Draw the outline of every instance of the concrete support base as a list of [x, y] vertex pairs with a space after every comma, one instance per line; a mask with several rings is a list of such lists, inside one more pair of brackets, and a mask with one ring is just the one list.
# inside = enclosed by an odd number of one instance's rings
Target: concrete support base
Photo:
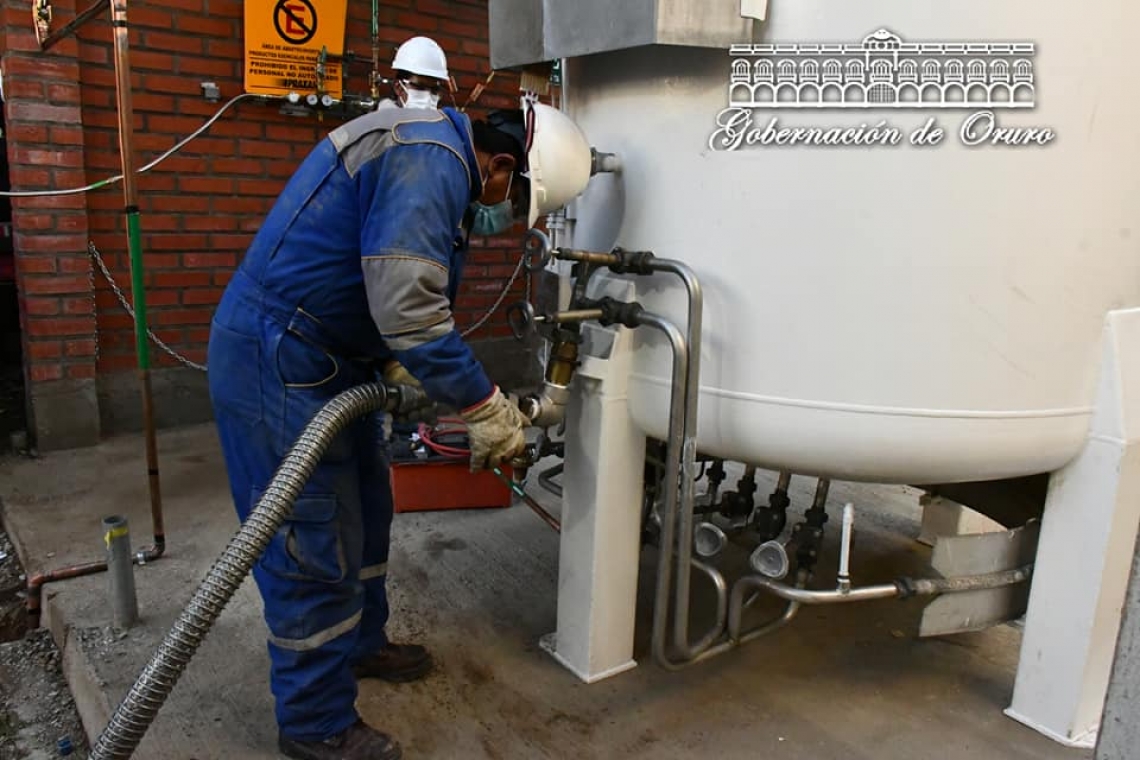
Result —
[[1111, 312], [1106, 321], [1102, 365], [1093, 418], [1086, 445], [1076, 459], [1052, 475], [1044, 514], [1013, 699], [1005, 714], [1069, 747], [1093, 747], [1105, 698], [1140, 519], [1140, 399], [1140, 309]]
[[634, 425], [628, 411], [626, 380], [630, 373], [632, 331], [622, 327], [614, 331], [583, 325], [582, 363], [576, 374], [567, 419], [556, 633], [544, 639], [544, 646], [557, 661], [588, 684], [631, 669], [636, 665], [633, 657], [640, 545], [645, 437]]
[[94, 446], [102, 437], [96, 381], [92, 379], [65, 379], [33, 383], [29, 386], [30, 420], [33, 427], [37, 450], [43, 452]]
[[921, 531], [917, 541], [932, 547], [939, 536], [956, 536], [1005, 531], [1004, 526], [974, 510], [944, 497], [925, 495], [919, 500], [923, 508]]

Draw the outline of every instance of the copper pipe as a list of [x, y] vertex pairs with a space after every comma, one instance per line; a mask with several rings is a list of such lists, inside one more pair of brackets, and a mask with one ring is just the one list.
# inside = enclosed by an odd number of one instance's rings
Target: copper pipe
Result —
[[112, 0], [112, 22], [114, 37], [114, 59], [124, 202], [131, 257], [132, 293], [135, 309], [135, 328], [146, 452], [148, 480], [154, 541], [152, 549], [143, 553], [158, 557], [164, 553], [165, 541], [157, 449], [155, 416], [150, 376], [142, 254], [133, 142], [133, 106], [130, 76], [127, 0]]

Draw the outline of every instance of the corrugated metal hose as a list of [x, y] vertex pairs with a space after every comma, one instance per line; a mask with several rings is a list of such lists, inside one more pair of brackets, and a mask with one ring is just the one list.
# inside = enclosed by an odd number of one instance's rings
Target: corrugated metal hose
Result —
[[308, 424], [278, 468], [264, 494], [200, 585], [96, 741], [90, 756], [91, 760], [105, 760], [130, 758], [182, 673], [224, 608], [285, 520], [322, 457], [338, 434], [353, 420], [375, 411], [397, 412], [417, 407], [427, 399], [422, 390], [406, 386], [395, 387], [372, 383], [349, 389], [330, 400]]

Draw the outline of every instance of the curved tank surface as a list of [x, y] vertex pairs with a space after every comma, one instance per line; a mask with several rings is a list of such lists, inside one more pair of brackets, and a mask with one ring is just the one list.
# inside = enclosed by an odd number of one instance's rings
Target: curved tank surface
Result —
[[[573, 208], [572, 246], [605, 251], [614, 244], [685, 261], [695, 269], [705, 289], [698, 446], [702, 452], [770, 468], [850, 480], [925, 483], [995, 479], [1052, 471], [1076, 456], [1087, 434], [1098, 373], [1105, 312], [1140, 305], [1140, 146], [1138, 139], [1140, 71], [1133, 63], [1132, 31], [1140, 25], [1140, 6], [1121, 2], [1091, 4], [886, 2], [838, 3], [774, 1], [760, 43], [857, 43], [884, 27], [906, 41], [1033, 42], [1034, 108], [993, 108], [1001, 126], [1049, 128], [1056, 136], [1048, 145], [965, 145], [958, 129], [977, 108], [911, 109], [747, 109], [761, 134], [774, 116], [782, 127], [854, 127], [885, 122], [901, 131], [903, 144], [889, 146], [751, 144], [732, 150], [710, 148], [718, 117], [728, 106], [733, 60], [727, 49], [642, 47], [570, 59], [565, 62], [565, 107], [598, 149], [621, 154], [623, 174], [597, 177]], [[671, 353], [656, 331], [638, 330], [630, 399], [635, 420], [649, 435], [666, 437]], [[685, 323], [685, 295], [679, 280], [663, 275], [637, 281], [643, 306]], [[907, 138], [932, 117], [945, 132], [941, 145], [915, 147]]]

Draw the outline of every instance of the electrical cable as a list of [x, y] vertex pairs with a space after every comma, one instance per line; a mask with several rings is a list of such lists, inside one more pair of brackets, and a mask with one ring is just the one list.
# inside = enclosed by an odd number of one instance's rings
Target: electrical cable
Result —
[[[232, 106], [245, 99], [256, 99], [266, 102], [283, 99], [282, 97], [251, 93], [245, 93], [235, 96], [226, 103], [199, 128], [152, 161], [136, 170], [136, 174], [145, 173], [176, 153], [207, 130]], [[124, 175], [120, 174], [82, 187], [59, 190], [25, 191], [0, 191], [0, 197], [41, 197], [74, 195], [88, 192], [106, 187], [122, 181]]]

